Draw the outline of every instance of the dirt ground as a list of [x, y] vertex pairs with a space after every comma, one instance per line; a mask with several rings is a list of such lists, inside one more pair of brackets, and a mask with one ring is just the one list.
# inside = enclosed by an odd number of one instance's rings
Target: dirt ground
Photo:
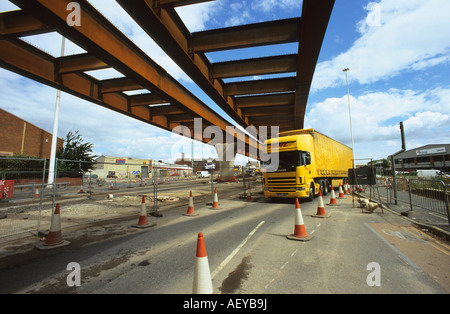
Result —
[[[61, 228], [66, 236], [70, 235], [72, 245], [80, 245], [117, 236], [136, 231], [135, 229], [129, 228], [129, 224], [117, 223], [123, 221], [137, 219], [140, 215], [143, 195], [145, 199], [146, 212], [150, 214], [154, 209], [153, 191], [130, 191], [119, 193], [109, 193], [101, 195], [93, 195], [89, 198], [85, 195], [76, 195], [72, 198], [57, 201], [60, 205], [60, 212]], [[40, 241], [44, 241], [50, 227], [52, 211], [52, 202], [48, 200], [44, 204], [40, 213], [38, 203], [28, 204], [13, 204], [7, 208], [2, 207], [0, 212], [8, 217], [0, 220], [0, 259], [10, 255], [28, 251]], [[189, 192], [186, 187], [174, 190], [158, 192], [157, 210], [163, 212], [168, 209], [187, 205], [189, 201]], [[208, 202], [211, 195], [211, 187], [208, 183], [200, 186], [191, 186], [195, 202]], [[242, 183], [222, 183], [217, 185], [218, 189], [223, 193], [230, 193], [234, 195], [242, 194]]]

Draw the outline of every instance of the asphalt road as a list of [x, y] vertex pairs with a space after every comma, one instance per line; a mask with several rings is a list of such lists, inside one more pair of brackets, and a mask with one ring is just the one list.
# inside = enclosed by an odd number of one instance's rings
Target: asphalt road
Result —
[[[324, 206], [330, 218], [313, 218], [317, 208], [317, 201], [300, 203], [306, 230], [313, 238], [305, 243], [285, 238], [294, 231], [294, 204], [290, 202], [271, 202], [261, 198], [252, 202], [246, 202], [236, 197], [220, 198], [220, 210], [213, 210], [202, 204], [196, 204], [196, 217], [185, 217], [186, 207], [167, 209], [161, 218], [149, 217], [158, 224], [150, 229], [125, 232], [119, 236], [99, 242], [92, 242], [82, 245], [75, 240], [72, 245], [52, 252], [33, 251], [23, 258], [13, 263], [13, 257], [0, 268], [0, 293], [92, 293], [109, 294], [113, 293], [152, 294], [191, 294], [198, 232], [203, 231], [215, 294], [283, 294], [336, 293], [444, 293], [450, 293], [450, 246], [417, 229], [407, 221], [389, 212], [369, 214], [352, 207], [351, 199], [339, 200], [340, 206]], [[68, 287], [66, 279], [71, 276], [71, 270], [67, 270], [67, 265], [73, 262], [80, 264], [81, 286]], [[117, 224], [128, 227], [136, 221], [123, 221]], [[329, 196], [323, 199], [328, 204]]]

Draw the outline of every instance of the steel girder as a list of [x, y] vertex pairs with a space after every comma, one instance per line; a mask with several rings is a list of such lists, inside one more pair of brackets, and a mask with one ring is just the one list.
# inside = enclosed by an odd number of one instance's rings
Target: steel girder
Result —
[[[66, 22], [68, 0], [11, 0], [23, 10], [0, 14], [0, 65], [15, 72], [113, 110], [170, 131], [177, 125], [184, 124], [192, 127], [194, 117], [203, 118], [203, 128], [213, 124], [225, 132], [231, 123], [213, 111], [185, 88], [153, 61], [86, 1], [80, 1], [82, 25], [78, 27], [71, 27]], [[29, 34], [36, 34], [51, 31], [58, 31], [88, 53], [69, 57], [55, 58], [25, 43], [17, 37]], [[119, 79], [100, 81], [84, 73], [84, 71], [112, 67], [126, 76]], [[253, 150], [248, 147], [258, 148], [258, 143], [253, 139], [243, 135], [239, 130], [232, 134], [237, 141], [245, 139], [246, 152], [239, 152], [246, 154]], [[128, 96], [122, 91], [146, 88], [150, 93], [146, 95]], [[159, 2], [169, 5], [200, 2], [195, 0], [185, 1], [173, 1], [168, 0]], [[207, 138], [198, 138], [198, 133], [195, 139], [207, 142]], [[16, 20], [26, 21], [23, 24], [15, 23]], [[192, 129], [191, 135], [195, 135]]]
[[[314, 72], [324, 37], [335, 0], [303, 0], [302, 17], [245, 25], [193, 33], [189, 32], [173, 8], [212, 0], [116, 0], [130, 15], [193, 80], [202, 90], [236, 122], [242, 126], [279, 126], [281, 131], [303, 127], [307, 102]], [[85, 0], [76, 1], [81, 4], [83, 25], [79, 27], [69, 27], [66, 22], [68, 0], [10, 0], [23, 10], [0, 13], [0, 65], [18, 73], [111, 109], [167, 130], [182, 124], [192, 129], [194, 125], [193, 118], [202, 117], [205, 126], [216, 125], [225, 131], [231, 123], [218, 115], [164, 71], [99, 13]], [[206, 56], [207, 52], [285, 43], [299, 43], [298, 55], [280, 55], [271, 57], [215, 63], [211, 63]], [[88, 52], [71, 57], [55, 58], [23, 42], [18, 37], [57, 31]], [[84, 73], [88, 70], [114, 68], [126, 77], [100, 81]], [[270, 74], [291, 74], [287, 77], [224, 83], [226, 78]], [[140, 89], [149, 90], [145, 95], [129, 96], [123, 92]], [[256, 141], [245, 136], [245, 146], [258, 147]], [[235, 139], [243, 138], [240, 134]]]
[[[233, 119], [244, 127], [249, 125], [260, 126], [262, 120], [247, 114], [237, 96], [271, 93], [275, 95], [279, 93], [294, 92], [295, 96], [290, 105], [293, 111], [291, 120], [284, 124], [281, 128], [303, 128], [305, 111], [315, 68], [335, 0], [303, 0], [302, 16], [298, 18], [245, 25], [193, 33], [189, 32], [174, 9], [175, 6], [183, 5], [182, 1], [139, 0], [130, 1], [116, 0], [147, 33], [223, 110]], [[282, 55], [265, 58], [246, 60], [236, 60], [214, 64], [209, 61], [206, 55], [207, 52], [259, 46], [281, 44], [283, 43], [298, 43], [299, 49], [296, 55]], [[225, 83], [223, 79], [254, 75], [290, 73], [293, 77], [252, 81]], [[277, 107], [269, 106], [260, 106], [260, 116], [267, 116], [267, 125], [273, 125], [283, 120], [277, 118]]]

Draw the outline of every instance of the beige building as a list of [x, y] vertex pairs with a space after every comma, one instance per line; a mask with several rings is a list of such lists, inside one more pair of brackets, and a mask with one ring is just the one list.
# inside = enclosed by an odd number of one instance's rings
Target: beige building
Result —
[[92, 174], [96, 174], [101, 179], [107, 178], [128, 179], [149, 178], [153, 178], [153, 174], [156, 172], [157, 177], [164, 178], [174, 176], [180, 176], [185, 177], [192, 176], [192, 168], [188, 166], [165, 163], [160, 161], [156, 161], [141, 159], [125, 157], [101, 156], [95, 160], [93, 168]]
[[151, 173], [152, 161], [148, 160], [133, 158], [125, 157], [103, 156], [99, 156], [95, 161], [93, 169], [92, 174], [97, 174], [99, 178], [112, 178], [125, 179], [146, 178], [151, 177]]

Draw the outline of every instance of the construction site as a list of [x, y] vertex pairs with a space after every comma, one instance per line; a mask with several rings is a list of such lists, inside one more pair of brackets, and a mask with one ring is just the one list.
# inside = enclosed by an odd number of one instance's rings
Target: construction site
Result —
[[[448, 294], [450, 290], [450, 214], [448, 112], [437, 112], [446, 107], [449, 92], [446, 84], [448, 39], [432, 26], [448, 23], [448, 3], [442, 1], [405, 3], [386, 1], [340, 2], [332, 0], [273, 1], [195, 0], [79, 0], [0, 0], [0, 87], [2, 94], [0, 153], [0, 294], [155, 294], [169, 312], [249, 310], [278, 313], [298, 307], [298, 294]], [[48, 105], [57, 95], [55, 107]]]

